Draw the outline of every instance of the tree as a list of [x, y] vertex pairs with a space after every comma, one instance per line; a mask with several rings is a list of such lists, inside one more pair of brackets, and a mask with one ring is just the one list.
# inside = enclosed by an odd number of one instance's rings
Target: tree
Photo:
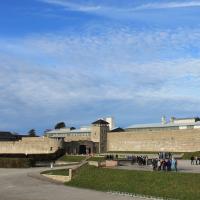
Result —
[[55, 129], [59, 129], [67, 127], [66, 126], [64, 122], [60, 122], [55, 125]]
[[31, 137], [36, 137], [37, 136], [36, 133], [35, 129], [31, 129], [30, 131], [29, 129], [28, 135]]

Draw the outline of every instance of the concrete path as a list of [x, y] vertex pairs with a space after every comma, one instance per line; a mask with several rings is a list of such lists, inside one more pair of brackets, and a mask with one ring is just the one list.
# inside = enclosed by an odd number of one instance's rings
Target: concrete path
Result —
[[[178, 172], [187, 173], [200, 173], [200, 165], [191, 165], [190, 160], [178, 160]], [[131, 170], [148, 171], [153, 171], [153, 169], [151, 165], [147, 166], [140, 166], [136, 164], [132, 165], [130, 164], [126, 166], [118, 166], [114, 168], [121, 169]]]
[[178, 161], [178, 170], [179, 172], [190, 173], [200, 173], [200, 165], [191, 165], [191, 164], [190, 160], [182, 160]]
[[52, 183], [47, 181], [39, 175], [39, 171], [46, 169], [38, 168], [30, 168], [28, 169], [0, 169], [0, 199], [5, 200], [93, 200], [91, 199], [100, 200], [144, 200], [147, 198], [138, 198], [134, 197], [122, 196], [115, 194], [116, 195], [101, 192], [83, 189], [74, 188], [65, 186], [60, 184]]

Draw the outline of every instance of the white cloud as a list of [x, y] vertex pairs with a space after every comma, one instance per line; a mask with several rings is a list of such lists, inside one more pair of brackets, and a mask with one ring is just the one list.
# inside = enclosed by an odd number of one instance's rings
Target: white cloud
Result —
[[[200, 42], [199, 40], [200, 30], [185, 30], [181, 29], [172, 31], [159, 31], [161, 30], [139, 32], [128, 29], [114, 29], [97, 36], [91, 35], [87, 33], [81, 36], [65, 34], [57, 34], [33, 36], [21, 39], [8, 39], [0, 40], [0, 48], [1, 52], [0, 59], [0, 106], [1, 112], [9, 117], [16, 116], [20, 113], [26, 115], [28, 111], [32, 113], [36, 119], [38, 114], [44, 118], [53, 115], [60, 116], [61, 111], [69, 115], [73, 113], [70, 109], [77, 107], [81, 110], [81, 105], [94, 105], [98, 102], [104, 102], [112, 106], [113, 101], [121, 102], [126, 101], [130, 103], [127, 107], [132, 103], [137, 107], [138, 105], [145, 110], [150, 104], [155, 105], [159, 102], [170, 102], [174, 103], [174, 107], [178, 107], [181, 101], [182, 108], [187, 102], [194, 111], [199, 103], [200, 96], [197, 91], [200, 86], [200, 60], [197, 56], [190, 53], [190, 48], [195, 48], [199, 51]], [[188, 106], [182, 109], [188, 110]]]
[[[82, 101], [113, 99], [135, 99], [143, 93], [147, 92], [149, 97], [155, 97], [153, 90], [156, 90], [158, 99], [164, 96], [157, 93], [163, 93], [163, 87], [168, 87], [173, 80], [180, 81], [187, 76], [193, 76], [192, 80], [188, 80], [188, 84], [197, 79], [194, 77], [200, 75], [200, 62], [198, 58], [193, 58], [185, 49], [189, 42], [194, 42], [197, 47], [199, 44], [198, 38], [199, 31], [195, 30], [191, 34], [180, 30], [176, 33], [165, 32], [139, 32], [123, 30], [119, 30], [117, 33], [113, 30], [104, 36], [82, 36], [82, 37], [62, 35], [48, 35], [12, 41], [12, 49], [8, 40], [5, 47], [1, 41], [1, 48], [7, 53], [7, 57], [1, 56], [1, 85], [9, 86], [7, 91], [8, 95], [12, 93], [18, 99], [28, 105], [36, 105], [51, 106], [57, 104], [62, 107], [63, 105]], [[172, 54], [176, 54], [176, 58], [171, 57]], [[15, 65], [14, 73], [10, 73], [13, 69]], [[176, 92], [173, 97], [179, 96]], [[191, 38], [187, 41], [187, 35]], [[186, 56], [182, 57], [185, 53]]]

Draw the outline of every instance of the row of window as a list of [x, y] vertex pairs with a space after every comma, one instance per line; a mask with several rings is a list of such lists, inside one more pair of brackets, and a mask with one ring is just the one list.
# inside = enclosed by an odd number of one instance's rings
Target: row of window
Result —
[[48, 135], [51, 137], [64, 137], [77, 136], [89, 136], [92, 134], [90, 133], [71, 133], [59, 134], [53, 133]]

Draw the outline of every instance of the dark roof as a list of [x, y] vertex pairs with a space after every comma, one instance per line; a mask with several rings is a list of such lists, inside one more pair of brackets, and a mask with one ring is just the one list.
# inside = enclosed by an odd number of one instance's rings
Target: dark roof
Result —
[[14, 135], [10, 132], [4, 131], [0, 131], [0, 139], [14, 139], [17, 137]]
[[118, 127], [119, 128], [116, 128], [110, 131], [111, 132], [122, 132], [126, 131], [122, 128]]
[[105, 125], [109, 124], [107, 121], [100, 119], [96, 121], [91, 124], [105, 124]]

